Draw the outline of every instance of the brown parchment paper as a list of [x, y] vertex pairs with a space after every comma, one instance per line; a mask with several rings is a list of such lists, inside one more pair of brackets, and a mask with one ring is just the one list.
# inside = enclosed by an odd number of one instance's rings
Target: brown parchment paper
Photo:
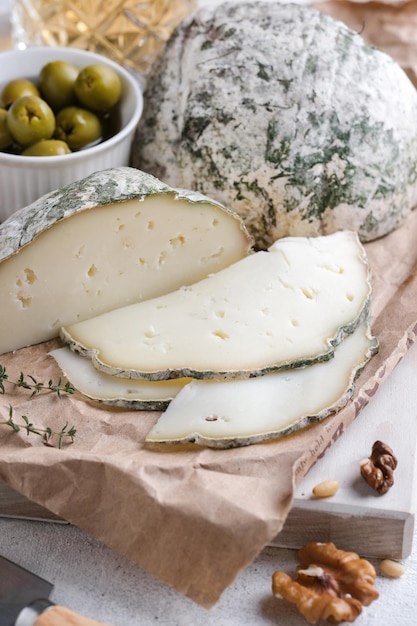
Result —
[[365, 2], [361, 0], [354, 1], [344, 0], [323, 0], [325, 1], [311, 3], [311, 5], [326, 14], [341, 21], [360, 34], [369, 43], [382, 50], [394, 58], [401, 66], [407, 74], [412, 82], [417, 86], [417, 0], [399, 1], [385, 0], [378, 2]]
[[[310, 468], [343, 433], [373, 396], [414, 340], [417, 332], [417, 214], [416, 210], [399, 230], [365, 246], [373, 273], [373, 329], [380, 339], [380, 352], [366, 367], [359, 378], [355, 396], [346, 408], [334, 416], [295, 435], [269, 442], [231, 450], [209, 450], [192, 444], [146, 447], [143, 439], [159, 414], [124, 410], [109, 410], [75, 396], [59, 398], [41, 394], [31, 399], [19, 389], [0, 397], [0, 420], [8, 419], [8, 406], [13, 405], [15, 418], [25, 413], [35, 424], [60, 429], [66, 421], [78, 429], [75, 443], [60, 450], [43, 446], [40, 438], [0, 427], [0, 478], [14, 489], [95, 537], [203, 606], [210, 607], [237, 575], [280, 531], [290, 508], [295, 486]], [[11, 379], [23, 370], [42, 380], [57, 379], [61, 373], [47, 352], [59, 342], [54, 341], [3, 356], [1, 360]]]

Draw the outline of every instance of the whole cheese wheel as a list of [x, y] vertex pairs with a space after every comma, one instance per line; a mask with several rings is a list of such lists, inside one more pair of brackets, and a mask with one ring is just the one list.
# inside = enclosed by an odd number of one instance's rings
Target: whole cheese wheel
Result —
[[290, 235], [312, 236], [346, 229], [357, 230], [362, 241], [369, 241], [388, 233], [400, 225], [417, 201], [417, 93], [407, 76], [391, 57], [367, 44], [360, 35], [339, 22], [309, 7], [265, 2], [238, 2], [203, 8], [182, 24], [169, 41], [147, 84], [144, 113], [138, 128], [132, 164], [154, 174], [169, 184], [198, 190], [215, 198], [242, 216], [260, 248], [266, 248], [278, 238]]

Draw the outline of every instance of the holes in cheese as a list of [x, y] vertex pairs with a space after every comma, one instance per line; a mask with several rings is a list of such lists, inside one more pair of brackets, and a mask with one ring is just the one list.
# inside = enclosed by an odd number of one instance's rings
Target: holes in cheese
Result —
[[353, 331], [367, 312], [371, 293], [369, 269], [364, 250], [356, 234], [350, 231], [342, 231], [331, 235], [314, 238], [294, 237], [278, 240], [269, 250], [255, 253], [196, 283], [157, 298], [118, 309], [86, 321], [61, 328], [61, 337], [73, 350], [90, 356], [95, 367], [110, 374], [125, 377], [159, 380], [189, 376], [195, 378], [236, 378], [256, 376], [278, 369], [304, 365], [332, 357], [335, 345], [348, 333]]
[[347, 403], [353, 391], [355, 378], [378, 348], [377, 339], [371, 335], [368, 322], [366, 320], [336, 348], [333, 359], [317, 363], [304, 368], [281, 371], [254, 378], [243, 380], [220, 381], [194, 380], [185, 386], [173, 400], [146, 437], [146, 441], [164, 443], [193, 442], [215, 448], [225, 448], [251, 444], [267, 439], [290, 434], [339, 410]]
[[94, 368], [90, 360], [72, 352], [67, 347], [52, 350], [49, 354], [54, 358], [68, 380], [81, 394], [94, 401], [108, 405], [141, 410], [164, 410], [185, 384], [191, 381], [190, 377], [176, 380], [156, 381], [150, 381], [126, 379], [109, 375]]
[[99, 172], [50, 194], [13, 215], [0, 226], [0, 291], [2, 298], [0, 313], [0, 353], [41, 342], [57, 336], [61, 326], [90, 318], [110, 310], [162, 294], [199, 280], [246, 256], [251, 250], [251, 240], [240, 218], [217, 203], [196, 193], [172, 189], [153, 177], [132, 168], [119, 168]]

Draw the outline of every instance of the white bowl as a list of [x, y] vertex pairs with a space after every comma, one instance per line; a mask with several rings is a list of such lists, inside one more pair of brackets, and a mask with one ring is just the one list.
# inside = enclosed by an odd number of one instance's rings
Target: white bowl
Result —
[[143, 105], [143, 97], [139, 84], [132, 74], [114, 62], [100, 55], [73, 48], [41, 46], [28, 48], [24, 50], [12, 50], [0, 53], [0, 92], [9, 81], [19, 77], [36, 78], [45, 64], [54, 60], [62, 60], [70, 62], [80, 68], [95, 63], [102, 63], [116, 70], [122, 82], [122, 94], [120, 106], [121, 118], [121, 129], [116, 135], [90, 148], [62, 156], [34, 157], [16, 155], [0, 152], [0, 223], [15, 211], [29, 204], [45, 194], [100, 170], [129, 164], [131, 145], [136, 127], [142, 113]]

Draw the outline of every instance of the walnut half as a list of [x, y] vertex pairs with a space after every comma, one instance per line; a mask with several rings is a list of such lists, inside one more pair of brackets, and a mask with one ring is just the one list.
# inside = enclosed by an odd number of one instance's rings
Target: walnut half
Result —
[[383, 442], [378, 440], [373, 444], [371, 456], [360, 463], [360, 469], [361, 475], [365, 480], [379, 495], [383, 495], [391, 488], [394, 483], [394, 470], [396, 469], [398, 462], [391, 448]]
[[367, 606], [380, 596], [374, 585], [376, 570], [367, 560], [359, 558], [358, 554], [337, 549], [333, 543], [321, 543], [311, 542], [299, 550], [298, 557], [300, 563], [295, 581], [283, 571], [276, 571], [272, 577], [272, 592], [276, 597], [285, 599], [295, 604], [308, 623], [315, 624], [320, 619], [324, 619], [331, 623], [336, 624], [344, 621], [353, 622], [361, 612], [363, 606]]

